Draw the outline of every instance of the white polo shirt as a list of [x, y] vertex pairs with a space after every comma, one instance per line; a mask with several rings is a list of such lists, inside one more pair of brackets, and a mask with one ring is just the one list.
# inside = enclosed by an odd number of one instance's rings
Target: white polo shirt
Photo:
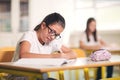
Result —
[[30, 50], [31, 53], [42, 54], [50, 54], [55, 51], [61, 51], [62, 41], [61, 37], [60, 39], [56, 39], [51, 42], [48, 44], [42, 45], [38, 40], [36, 31], [32, 30], [34, 31], [29, 31], [24, 33], [24, 34], [19, 41], [16, 48], [16, 52], [14, 53], [14, 57], [12, 61], [15, 61], [19, 59], [19, 48], [20, 42], [24, 41], [28, 41], [31, 45]]
[[92, 35], [89, 36], [90, 41], [88, 43], [87, 38], [87, 36], [85, 32], [83, 32], [80, 37], [80, 41], [84, 42], [85, 45], [89, 46], [93, 46], [101, 43], [99, 42], [100, 38], [98, 35], [97, 38], [99, 40], [95, 41], [94, 40], [94, 36]]

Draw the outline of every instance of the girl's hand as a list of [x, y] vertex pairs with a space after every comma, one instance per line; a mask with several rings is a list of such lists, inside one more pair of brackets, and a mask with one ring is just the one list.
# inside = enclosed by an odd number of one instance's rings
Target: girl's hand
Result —
[[78, 56], [74, 53], [61, 53], [61, 58], [72, 59], [78, 58], [76, 57]]

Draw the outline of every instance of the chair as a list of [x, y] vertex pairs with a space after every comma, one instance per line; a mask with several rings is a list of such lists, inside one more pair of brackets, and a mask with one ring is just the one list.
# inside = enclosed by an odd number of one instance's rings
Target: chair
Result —
[[11, 62], [13, 55], [14, 51], [0, 51], [0, 62]]
[[[0, 48], [0, 62], [11, 62], [15, 49], [14, 47], [4, 47]], [[4, 75], [5, 76], [7, 75], [4, 73], [0, 73], [0, 79], [3, 79]]]
[[11, 62], [15, 49], [15, 47], [4, 47], [0, 48], [0, 62]]
[[82, 57], [86, 57], [86, 56], [85, 52], [81, 49], [77, 48], [73, 48], [72, 50], [77, 53], [77, 57], [79, 58]]
[[7, 47], [2, 47], [1, 46], [0, 51], [15, 51], [15, 47], [11, 46]]

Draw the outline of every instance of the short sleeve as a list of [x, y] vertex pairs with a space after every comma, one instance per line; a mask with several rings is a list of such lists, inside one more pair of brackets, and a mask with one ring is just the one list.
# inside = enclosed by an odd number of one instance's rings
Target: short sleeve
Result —
[[98, 40], [101, 40], [102, 39], [100, 35], [98, 35]]
[[85, 42], [86, 40], [86, 36], [84, 31], [83, 33], [81, 33], [80, 37], [80, 41]]
[[19, 41], [19, 43], [23, 41], [27, 41], [31, 43], [32, 43], [32, 38], [33, 40], [32, 36], [33, 34], [29, 31], [27, 32], [25, 32]]
[[31, 42], [32, 37], [30, 36], [31, 34], [31, 32], [25, 32], [18, 42], [17, 45], [16, 50], [12, 59], [12, 61], [17, 61], [20, 57], [19, 53], [20, 45], [19, 47], [20, 42], [25, 41], [29, 41], [31, 45], [32, 41]]

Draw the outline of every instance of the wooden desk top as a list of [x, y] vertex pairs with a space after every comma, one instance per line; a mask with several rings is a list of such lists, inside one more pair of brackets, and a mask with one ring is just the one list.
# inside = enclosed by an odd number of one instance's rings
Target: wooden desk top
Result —
[[86, 68], [91, 68], [103, 66], [118, 65], [120, 65], [120, 56], [116, 55], [112, 56], [112, 57], [109, 61], [105, 61], [95, 62], [88, 60], [88, 58], [78, 58], [70, 63], [64, 65], [58, 66], [45, 66], [41, 65], [43, 66], [39, 65], [24, 65], [26, 64], [22, 65], [14, 64], [14, 62], [4, 63], [0, 63], [0, 68], [3, 69], [9, 69], [18, 70], [22, 71], [35, 72], [39, 73], [44, 72], [56, 71], [63, 70], [72, 70]]

